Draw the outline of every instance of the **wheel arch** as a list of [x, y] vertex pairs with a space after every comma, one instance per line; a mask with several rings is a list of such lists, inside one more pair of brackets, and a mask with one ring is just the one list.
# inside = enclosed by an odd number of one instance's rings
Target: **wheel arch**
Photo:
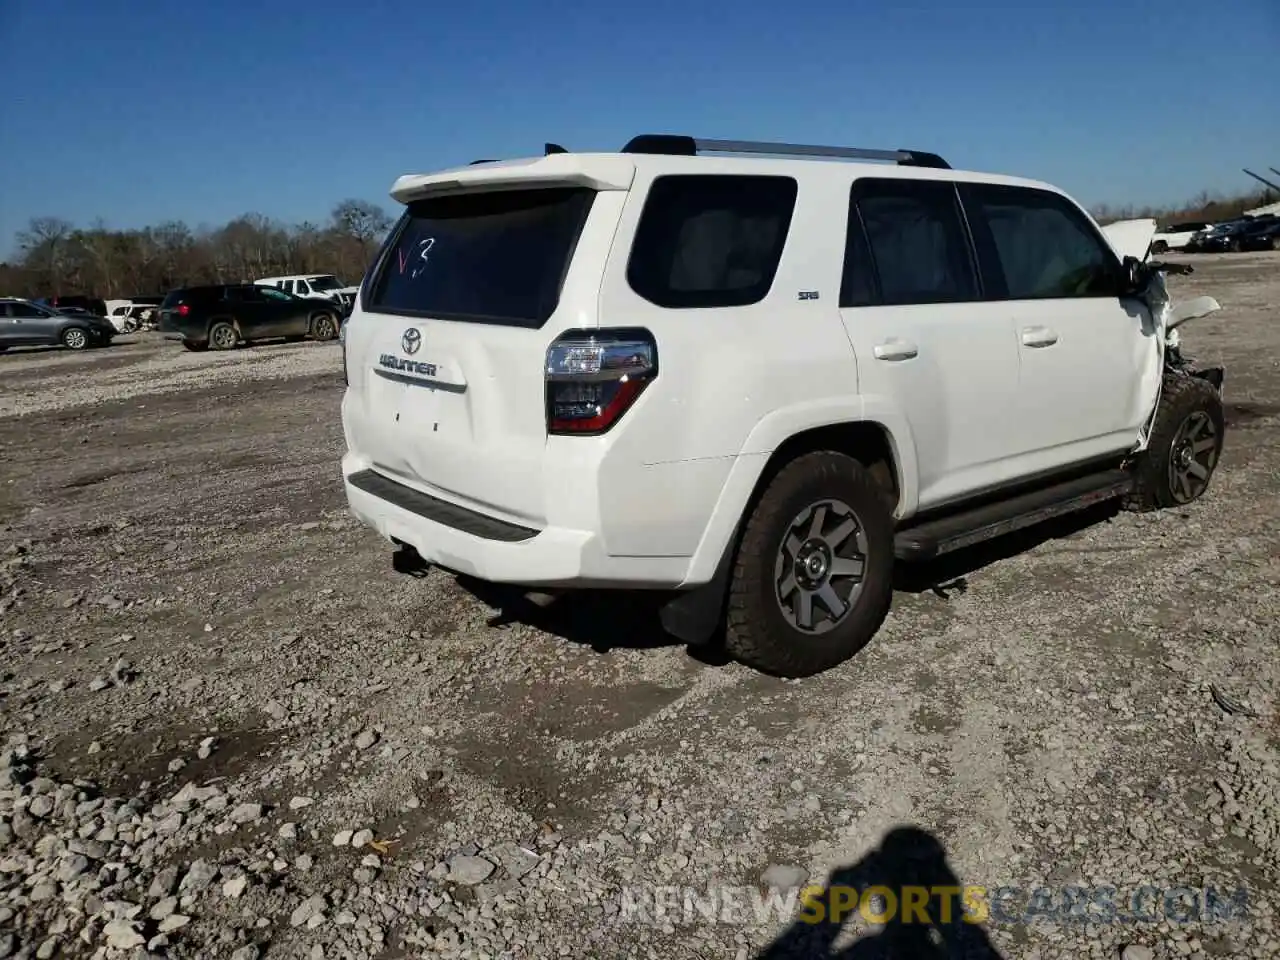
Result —
[[92, 337], [92, 330], [90, 326], [82, 320], [76, 319], [72, 319], [60, 325], [57, 331], [57, 342], [62, 343], [65, 336], [68, 331], [74, 329], [79, 329], [88, 337]]
[[893, 408], [856, 404], [818, 417], [790, 416], [783, 410], [763, 420], [750, 435], [742, 453], [736, 459], [689, 566], [686, 585], [707, 584], [736, 545], [742, 523], [779, 469], [799, 455], [824, 449], [843, 453], [864, 464], [885, 489], [896, 520], [914, 514], [919, 497], [914, 446], [905, 421]]
[[243, 332], [238, 320], [235, 315], [229, 314], [218, 314], [210, 317], [205, 325], [205, 337], [207, 341], [214, 326], [219, 323], [227, 323], [233, 328], [239, 340], [244, 340]]
[[[916, 462], [910, 436], [896, 431], [886, 418], [864, 419], [856, 416], [848, 419], [835, 417], [777, 433], [768, 450], [748, 450], [737, 457], [692, 559], [685, 580], [685, 589], [663, 607], [660, 619], [668, 632], [691, 645], [705, 643], [723, 620], [731, 568], [746, 522], [770, 482], [785, 465], [802, 455], [819, 450], [834, 450], [865, 464], [897, 507], [892, 512], [897, 519], [914, 511], [917, 498]], [[765, 420], [752, 435], [758, 445], [760, 427], [767, 428]]]

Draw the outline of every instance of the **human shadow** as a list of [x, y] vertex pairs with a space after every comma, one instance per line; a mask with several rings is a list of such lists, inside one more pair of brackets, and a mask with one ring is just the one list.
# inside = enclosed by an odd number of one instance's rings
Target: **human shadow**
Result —
[[[964, 887], [948, 863], [942, 843], [930, 833], [914, 826], [898, 826], [887, 833], [879, 846], [855, 864], [833, 870], [819, 895], [805, 898], [799, 918], [755, 959], [760, 960], [1003, 960], [978, 921], [981, 912], [967, 914]], [[835, 944], [846, 924], [859, 916], [863, 904], [872, 917], [880, 916], [877, 929], [841, 949]], [[877, 906], [871, 888], [883, 888], [885, 899]], [[919, 909], [903, 909], [911, 897]]]

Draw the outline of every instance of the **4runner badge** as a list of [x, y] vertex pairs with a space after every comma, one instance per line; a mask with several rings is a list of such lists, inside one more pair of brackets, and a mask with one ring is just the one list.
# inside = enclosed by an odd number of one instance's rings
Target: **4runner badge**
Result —
[[417, 352], [420, 346], [422, 338], [421, 332], [416, 328], [408, 328], [402, 336], [401, 345], [404, 352], [411, 355]]
[[387, 353], [380, 355], [378, 365], [388, 370], [413, 374], [428, 377], [435, 377], [437, 373], [437, 365], [433, 363], [421, 362], [398, 357], [393, 354]]

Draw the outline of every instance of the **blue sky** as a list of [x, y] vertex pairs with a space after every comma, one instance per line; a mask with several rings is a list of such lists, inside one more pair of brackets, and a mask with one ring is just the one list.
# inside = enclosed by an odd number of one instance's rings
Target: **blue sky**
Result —
[[1175, 203], [1205, 189], [1234, 193], [1254, 185], [1241, 171], [1280, 165], [1280, 0], [1046, 0], [900, 3], [654, 0], [611, 6], [553, 0], [491, 0], [474, 5], [393, 0], [213, 0], [0, 0], [4, 87], [0, 95], [0, 256], [32, 215], [128, 228], [172, 218], [213, 225], [250, 210], [288, 221], [324, 219], [335, 202], [350, 195], [394, 206], [386, 194], [395, 176], [477, 159], [537, 153], [546, 139], [581, 149], [615, 149], [638, 131], [925, 149], [941, 153], [954, 165], [1052, 180], [1088, 203]]

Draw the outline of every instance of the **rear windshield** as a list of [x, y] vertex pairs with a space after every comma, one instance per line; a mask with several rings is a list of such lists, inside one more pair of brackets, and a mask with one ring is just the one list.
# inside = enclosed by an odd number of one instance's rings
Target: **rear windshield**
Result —
[[557, 306], [563, 279], [595, 192], [585, 188], [545, 188], [465, 194], [412, 201], [385, 254], [371, 290], [366, 309], [379, 312], [540, 328]]

